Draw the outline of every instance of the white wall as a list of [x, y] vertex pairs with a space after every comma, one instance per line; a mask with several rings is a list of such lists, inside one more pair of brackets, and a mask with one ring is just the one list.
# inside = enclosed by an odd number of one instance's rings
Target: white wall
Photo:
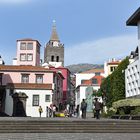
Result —
[[10, 90], [8, 88], [6, 91], [5, 105], [5, 113], [11, 116], [12, 116], [13, 110], [13, 99], [10, 94]]
[[[28, 97], [26, 103], [26, 115], [28, 116], [35, 117], [39, 117], [38, 107], [39, 108], [40, 105], [41, 106], [43, 110], [42, 117], [46, 117], [46, 108], [48, 105], [49, 107], [51, 103], [52, 104], [52, 94], [51, 90], [16, 90], [16, 92], [24, 92]], [[34, 105], [32, 105], [33, 101], [33, 95], [39, 95], [39, 102], [39, 106], [32, 106]], [[45, 102], [45, 95], [51, 95], [51, 100], [50, 100], [51, 102]]]
[[[40, 116], [45, 117], [46, 117], [46, 109], [47, 105], [49, 108], [51, 103], [52, 105], [52, 91], [50, 90], [23, 90], [18, 89], [18, 90], [13, 91], [16, 92], [24, 92], [28, 97], [26, 101], [26, 115], [28, 116], [35, 117], [39, 117], [39, 114], [38, 109], [40, 105], [42, 107], [43, 111], [42, 115]], [[7, 90], [6, 97], [5, 113], [6, 113], [11, 116], [13, 112], [13, 99], [10, 95], [9, 97], [9, 90]], [[33, 101], [33, 95], [39, 95], [39, 106], [35, 106], [32, 105]], [[45, 97], [46, 95], [50, 95], [51, 97], [50, 102], [45, 102]]]
[[89, 73], [87, 74], [83, 73], [80, 73], [76, 74], [76, 87], [79, 85], [81, 85], [81, 80], [88, 80], [92, 78], [94, 75], [95, 77], [95, 73]]
[[140, 20], [138, 23], [138, 39], [140, 42]]
[[126, 95], [126, 99], [127, 97], [131, 97], [135, 96], [140, 95], [140, 61], [139, 59], [133, 62], [134, 63], [129, 64], [126, 70], [125, 71], [125, 81]]

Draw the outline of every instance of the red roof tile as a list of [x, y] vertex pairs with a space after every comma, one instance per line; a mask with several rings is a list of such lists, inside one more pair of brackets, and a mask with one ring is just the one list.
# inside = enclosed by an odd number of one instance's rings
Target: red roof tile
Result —
[[52, 88], [52, 84], [43, 84], [29, 83], [8, 83], [7, 86], [7, 88], [11, 88], [20, 89], [28, 89], [26, 90], [31, 89], [37, 89], [44, 90], [42, 89], [51, 90]]
[[[82, 83], [82, 85], [101, 85], [101, 83], [104, 78], [104, 77], [100, 75], [96, 75], [95, 77], [94, 75], [91, 79], [87, 80], [84, 80]], [[97, 79], [97, 84], [93, 84], [92, 81], [92, 79]]]
[[0, 71], [26, 71], [30, 72], [28, 71], [37, 72], [56, 72], [54, 70], [50, 70], [46, 68], [39, 66], [24, 65], [19, 66], [9, 65], [0, 65]]
[[117, 61], [113, 62], [108, 62], [107, 65], [117, 65], [121, 62], [120, 61]]

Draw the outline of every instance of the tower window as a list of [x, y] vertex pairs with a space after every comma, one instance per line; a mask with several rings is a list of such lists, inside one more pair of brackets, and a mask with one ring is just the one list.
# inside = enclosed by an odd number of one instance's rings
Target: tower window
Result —
[[54, 59], [54, 56], [51, 56], [51, 60], [53, 63]]
[[59, 56], [56, 57], [56, 62], [59, 62]]
[[27, 50], [33, 50], [33, 43], [28, 43], [27, 46]]
[[33, 54], [27, 54], [27, 61], [32, 61], [33, 59]]
[[26, 50], [26, 43], [21, 43], [20, 46], [20, 50]]
[[20, 61], [26, 61], [26, 54], [20, 54]]

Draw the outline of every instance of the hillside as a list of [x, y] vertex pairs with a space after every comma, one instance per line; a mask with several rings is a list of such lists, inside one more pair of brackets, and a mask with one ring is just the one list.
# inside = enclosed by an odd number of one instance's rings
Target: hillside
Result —
[[95, 68], [103, 68], [103, 65], [95, 64], [91, 64], [85, 63], [87, 64], [77, 64], [66, 66], [66, 68], [67, 68], [73, 73], [77, 73], [89, 70]]

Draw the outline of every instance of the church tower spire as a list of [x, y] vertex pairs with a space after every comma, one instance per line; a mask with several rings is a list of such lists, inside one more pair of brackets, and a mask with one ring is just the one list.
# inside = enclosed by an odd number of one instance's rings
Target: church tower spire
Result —
[[56, 26], [56, 22], [57, 21], [53, 20], [52, 32], [51, 36], [50, 41], [58, 41], [59, 42], [60, 41], [57, 33]]
[[51, 64], [51, 65], [56, 67], [63, 66], [64, 66], [64, 44], [61, 43], [58, 36], [56, 29], [56, 24], [55, 19], [53, 22], [52, 31], [50, 39], [46, 45], [45, 47], [44, 54], [44, 63], [46, 63]]

